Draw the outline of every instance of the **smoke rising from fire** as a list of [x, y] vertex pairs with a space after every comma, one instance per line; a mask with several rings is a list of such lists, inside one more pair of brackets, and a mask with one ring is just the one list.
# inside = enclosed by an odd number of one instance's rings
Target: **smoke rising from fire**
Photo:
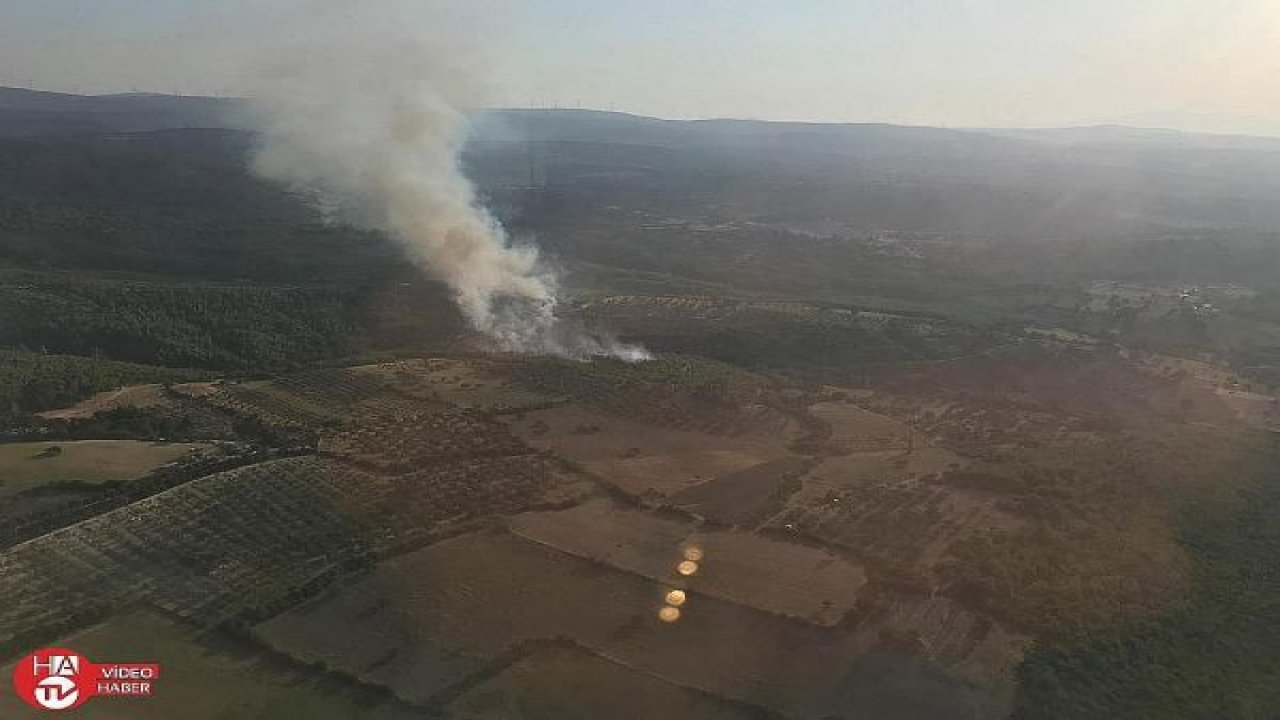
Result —
[[602, 354], [632, 361], [648, 359], [648, 352], [573, 328], [559, 318], [557, 281], [532, 247], [514, 245], [501, 224], [481, 203], [459, 164], [467, 129], [466, 107], [475, 102], [482, 85], [473, 71], [481, 63], [441, 26], [424, 26], [422, 16], [393, 12], [398, 3], [375, 6], [326, 2], [310, 6], [303, 17], [289, 19], [289, 36], [303, 39], [273, 48], [251, 103], [262, 140], [254, 165], [259, 174], [309, 192], [356, 224], [385, 231], [402, 245], [411, 260], [449, 286], [466, 320], [503, 350], [583, 358]]

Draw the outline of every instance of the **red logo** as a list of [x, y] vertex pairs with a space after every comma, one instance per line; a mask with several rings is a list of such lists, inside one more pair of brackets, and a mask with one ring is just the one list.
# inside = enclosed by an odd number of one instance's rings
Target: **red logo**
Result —
[[51, 711], [69, 710], [78, 707], [93, 697], [146, 697], [151, 695], [160, 672], [159, 665], [147, 663], [120, 663], [97, 664], [75, 651], [62, 648], [46, 648], [27, 655], [18, 662], [13, 671], [14, 688], [20, 698], [36, 709]]

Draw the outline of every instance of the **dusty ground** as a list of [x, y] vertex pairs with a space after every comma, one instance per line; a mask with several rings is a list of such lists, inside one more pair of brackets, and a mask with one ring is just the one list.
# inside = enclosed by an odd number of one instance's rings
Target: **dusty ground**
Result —
[[67, 420], [88, 418], [100, 412], [126, 408], [169, 407], [173, 404], [161, 385], [141, 385], [125, 387], [117, 390], [99, 393], [71, 407], [38, 413], [40, 417], [48, 419]]

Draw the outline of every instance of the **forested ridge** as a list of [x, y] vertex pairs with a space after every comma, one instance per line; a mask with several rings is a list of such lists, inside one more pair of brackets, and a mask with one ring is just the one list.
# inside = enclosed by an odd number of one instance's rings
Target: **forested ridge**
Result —
[[249, 168], [253, 144], [249, 134], [225, 130], [164, 130], [156, 132], [0, 140], [0, 345], [26, 389], [11, 381], [4, 405], [11, 416], [49, 408], [126, 382], [167, 381], [167, 372], [138, 366], [200, 370], [234, 374], [278, 372], [348, 358], [370, 344], [370, 334], [416, 311], [438, 322], [415, 333], [389, 332], [412, 338], [453, 330], [446, 296], [407, 265], [399, 250], [382, 235], [357, 229], [321, 211], [310, 199], [254, 177]]
[[197, 371], [116, 362], [100, 358], [49, 354], [24, 350], [0, 350], [0, 411], [5, 421], [10, 423], [24, 418], [31, 413], [61, 407], [92, 394], [130, 384], [182, 382], [206, 378], [210, 374]]

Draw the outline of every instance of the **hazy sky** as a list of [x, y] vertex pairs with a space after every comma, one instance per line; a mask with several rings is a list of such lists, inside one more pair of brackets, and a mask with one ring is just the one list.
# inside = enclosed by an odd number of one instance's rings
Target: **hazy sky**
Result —
[[[1280, 134], [1280, 0], [484, 0], [469, 2], [418, 0], [402, 22], [454, 26], [462, 12], [469, 16], [456, 34], [488, 55], [489, 104], [597, 107], [671, 117], [742, 117], [835, 121], [874, 121], [955, 126], [1043, 126], [1105, 122]], [[265, 6], [305, 13], [306, 0], [0, 0], [0, 84], [89, 92], [140, 90], [235, 94], [247, 89], [245, 57], [287, 38], [293, 24], [266, 13]], [[320, 4], [352, 13], [380, 13], [387, 7], [377, 0], [321, 0]]]

